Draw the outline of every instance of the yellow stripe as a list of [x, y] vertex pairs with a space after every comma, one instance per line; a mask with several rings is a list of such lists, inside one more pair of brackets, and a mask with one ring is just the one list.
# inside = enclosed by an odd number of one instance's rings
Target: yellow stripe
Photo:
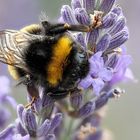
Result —
[[8, 70], [10, 75], [16, 80], [20, 79], [19, 78], [19, 74], [17, 72], [16, 67], [9, 65], [8, 66]]
[[47, 78], [48, 82], [52, 85], [50, 86], [55, 86], [59, 83], [58, 82], [62, 80], [63, 72], [63, 68], [66, 63], [67, 59], [67, 58], [69, 55], [72, 48], [71, 45], [71, 41], [72, 43], [71, 39], [66, 36], [64, 36], [60, 38], [57, 43], [53, 46], [52, 45], [53, 49], [53, 54], [50, 62], [47, 68]]

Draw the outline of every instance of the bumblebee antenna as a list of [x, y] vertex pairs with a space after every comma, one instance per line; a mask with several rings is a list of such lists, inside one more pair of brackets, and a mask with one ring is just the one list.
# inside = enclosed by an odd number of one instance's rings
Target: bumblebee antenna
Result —
[[48, 17], [45, 11], [43, 11], [45, 10], [41, 11], [41, 13], [39, 17], [39, 19], [41, 22], [46, 21], [48, 21]]

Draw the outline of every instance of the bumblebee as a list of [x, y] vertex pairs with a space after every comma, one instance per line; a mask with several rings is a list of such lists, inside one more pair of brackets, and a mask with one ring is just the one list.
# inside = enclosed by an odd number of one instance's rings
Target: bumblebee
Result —
[[[31, 91], [32, 88], [37, 89], [41, 86], [45, 90], [43, 91], [54, 99], [62, 99], [76, 88], [81, 79], [83, 79], [87, 74], [89, 70], [89, 65], [87, 53], [85, 51], [81, 46], [72, 36], [68, 31], [72, 31], [87, 32], [90, 30], [90, 27], [83, 25], [70, 25], [66, 23], [62, 24], [56, 23], [58, 24], [51, 23], [46, 20], [41, 22], [41, 24], [36, 24], [30, 25], [25, 27], [19, 31], [13, 30], [6, 30], [0, 31], [0, 62], [8, 64], [8, 68], [11, 75], [14, 79], [19, 80], [24, 79], [20, 82], [26, 85], [28, 90]], [[31, 95], [33, 97], [36, 95], [32, 92]]]

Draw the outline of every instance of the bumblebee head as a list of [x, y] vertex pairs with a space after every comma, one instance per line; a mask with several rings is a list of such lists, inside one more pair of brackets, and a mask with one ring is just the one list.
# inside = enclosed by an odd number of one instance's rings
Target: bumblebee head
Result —
[[85, 78], [89, 70], [89, 64], [87, 54], [81, 47], [77, 42], [73, 42], [72, 47], [71, 53], [69, 57], [69, 62], [65, 70], [64, 71], [63, 78], [64, 80], [62, 82], [62, 86], [66, 88], [67, 87], [71, 88], [76, 86], [76, 85], [81, 79]]

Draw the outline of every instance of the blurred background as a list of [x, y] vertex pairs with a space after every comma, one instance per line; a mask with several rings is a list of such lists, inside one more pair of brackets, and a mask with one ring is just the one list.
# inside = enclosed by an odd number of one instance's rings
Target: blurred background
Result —
[[[118, 100], [111, 100], [108, 105], [108, 110], [107, 115], [103, 122], [104, 127], [109, 129], [113, 132], [114, 140], [140, 140], [140, 108], [139, 110], [140, 102], [140, 86], [139, 81], [138, 83], [134, 83], [120, 84], [119, 86], [124, 89], [125, 89], [126, 93]], [[25, 26], [30, 24], [39, 22], [39, 16], [42, 11], [46, 11], [50, 21], [55, 21], [59, 17], [60, 9], [62, 4], [70, 4], [70, 0], [33, 0], [21, 0], [23, 1], [15, 0], [0, 0], [0, 30], [7, 29], [15, 29], [17, 30]], [[126, 44], [128, 48], [128, 53], [132, 56], [133, 60], [133, 64], [130, 66], [134, 74], [136, 79], [139, 80], [140, 78], [140, 48], [139, 44], [140, 24], [140, 20], [139, 16], [140, 12], [140, 1], [136, 0], [131, 1], [127, 0], [118, 0], [118, 4], [122, 7], [124, 14], [127, 18], [127, 22], [130, 32], [130, 38]], [[26, 89], [23, 87], [15, 87], [16, 83], [15, 81], [12, 81], [13, 93], [18, 102], [26, 104]], [[1, 63], [0, 70], [0, 75], [9, 75], [7, 71], [7, 66]]]

